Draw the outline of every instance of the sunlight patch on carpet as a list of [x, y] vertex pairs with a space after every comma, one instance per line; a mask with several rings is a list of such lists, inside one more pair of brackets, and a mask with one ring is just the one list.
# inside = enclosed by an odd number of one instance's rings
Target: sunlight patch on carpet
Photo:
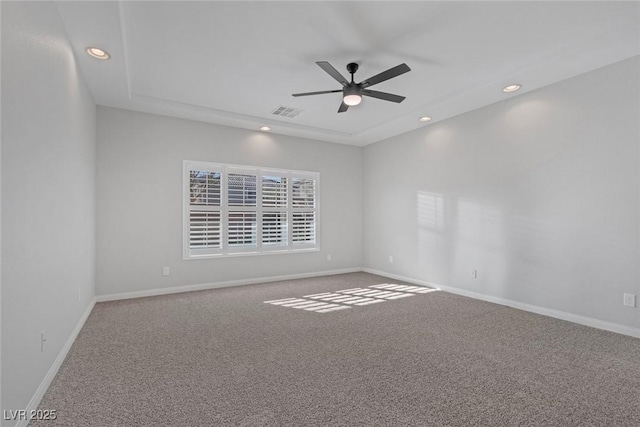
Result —
[[420, 286], [414, 286], [391, 284], [386, 284], [373, 285], [366, 288], [354, 288], [343, 290], [306, 295], [301, 298], [294, 297], [267, 301], [263, 302], [267, 304], [276, 305], [320, 313], [324, 313], [346, 309], [356, 306], [362, 306], [424, 294], [439, 290]]

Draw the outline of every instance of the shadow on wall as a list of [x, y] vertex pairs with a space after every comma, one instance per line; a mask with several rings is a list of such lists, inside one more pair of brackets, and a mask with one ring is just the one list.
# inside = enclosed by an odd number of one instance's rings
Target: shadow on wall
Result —
[[[586, 246], [584, 231], [577, 225], [538, 220], [510, 213], [499, 207], [486, 202], [426, 191], [417, 191], [417, 268], [423, 279], [446, 285], [518, 300], [526, 300], [542, 304], [550, 297], [573, 298], [570, 290], [561, 285], [573, 276], [587, 273], [591, 279], [605, 280], [597, 268], [598, 249]], [[597, 230], [590, 230], [588, 234], [593, 234]]]
[[[509, 220], [502, 210], [495, 206], [466, 198], [461, 198], [425, 191], [417, 191], [418, 261], [420, 270], [429, 273], [444, 268], [436, 276], [443, 277], [447, 285], [474, 289], [481, 285], [487, 291], [504, 296], [509, 279], [509, 251], [505, 228]], [[482, 280], [486, 277], [492, 280]]]

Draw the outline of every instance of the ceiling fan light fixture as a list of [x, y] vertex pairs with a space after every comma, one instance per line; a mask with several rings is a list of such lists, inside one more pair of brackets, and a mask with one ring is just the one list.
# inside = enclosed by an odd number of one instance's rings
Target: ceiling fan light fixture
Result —
[[518, 90], [522, 87], [521, 86], [520, 84], [511, 84], [513, 85], [509, 85], [503, 88], [502, 91], [506, 93], [513, 92]]
[[110, 58], [110, 55], [105, 51], [99, 48], [93, 47], [88, 47], [87, 49], [86, 47], [86, 52], [91, 56], [97, 59], [105, 60]]
[[350, 85], [343, 88], [343, 103], [349, 106], [353, 106], [358, 105], [362, 101], [362, 97], [360, 89], [354, 85]]
[[343, 99], [343, 101], [346, 105], [353, 106], [360, 104], [362, 100], [362, 96], [355, 94], [351, 94], [349, 95], [345, 95]]

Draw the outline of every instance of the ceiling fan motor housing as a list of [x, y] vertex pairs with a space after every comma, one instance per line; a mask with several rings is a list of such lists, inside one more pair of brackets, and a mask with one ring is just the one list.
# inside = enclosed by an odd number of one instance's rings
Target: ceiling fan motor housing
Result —
[[361, 96], [362, 90], [357, 84], [349, 84], [343, 88], [343, 96], [345, 97], [349, 95], [354, 95]]

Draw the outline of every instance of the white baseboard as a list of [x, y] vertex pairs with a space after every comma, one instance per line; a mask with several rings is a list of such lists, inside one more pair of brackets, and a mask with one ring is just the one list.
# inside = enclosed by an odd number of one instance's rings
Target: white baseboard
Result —
[[414, 284], [431, 288], [442, 289], [441, 285], [434, 283], [412, 278], [407, 277], [382, 271], [363, 267], [361, 271], [394, 279], [403, 281]]
[[[44, 395], [57, 373], [73, 344], [76, 338], [93, 309], [96, 302], [96, 298], [93, 298], [70, 335], [50, 368], [25, 409], [27, 414], [37, 409]], [[16, 427], [26, 427], [30, 420], [20, 420], [16, 425]]]
[[299, 279], [339, 274], [358, 272], [363, 270], [360, 268], [346, 268], [348, 269], [331, 270], [307, 273], [246, 279], [206, 283], [165, 288], [160, 288], [147, 290], [101, 295], [96, 297], [97, 302], [102, 302], [127, 299], [154, 296], [178, 293], [214, 289], [235, 286], [247, 285], [279, 281]]
[[619, 324], [600, 320], [553, 309], [538, 306], [479, 293], [465, 290], [412, 278], [363, 267], [362, 271], [395, 279], [415, 284], [439, 289], [451, 293], [506, 306], [575, 323], [634, 337], [640, 338], [640, 329]]

